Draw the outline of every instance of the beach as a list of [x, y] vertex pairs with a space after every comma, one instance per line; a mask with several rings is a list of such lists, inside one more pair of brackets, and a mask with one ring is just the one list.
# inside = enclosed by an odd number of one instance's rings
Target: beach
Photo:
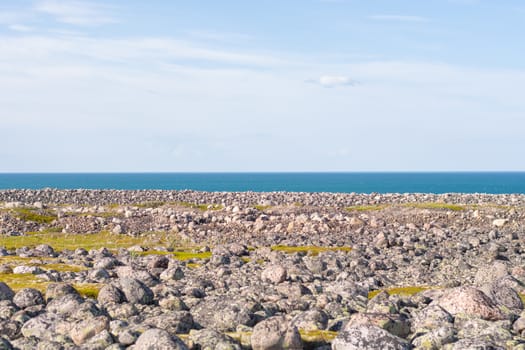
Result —
[[525, 194], [429, 194], [421, 193], [387, 194], [267, 192], [214, 192], [143, 190], [41, 190], [0, 190], [0, 348], [105, 349], [141, 349], [152, 342], [158, 347], [188, 349], [360, 349], [364, 343], [368, 348], [415, 349], [525, 349], [525, 316], [522, 299], [525, 295], [525, 260], [523, 241], [525, 234]]

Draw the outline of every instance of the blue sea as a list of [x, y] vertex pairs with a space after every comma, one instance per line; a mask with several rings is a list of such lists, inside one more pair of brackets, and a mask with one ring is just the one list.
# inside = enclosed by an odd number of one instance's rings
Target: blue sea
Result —
[[0, 189], [35, 189], [48, 188], [71, 189], [131, 189], [135, 190], [150, 189], [216, 191], [249, 191], [260, 192], [283, 191], [292, 192], [397, 193], [417, 192], [434, 193], [490, 193], [494, 194], [509, 193], [525, 193], [525, 172], [461, 172], [419, 173], [366, 173], [361, 173], [25, 173], [21, 174], [7, 173], [0, 174]]

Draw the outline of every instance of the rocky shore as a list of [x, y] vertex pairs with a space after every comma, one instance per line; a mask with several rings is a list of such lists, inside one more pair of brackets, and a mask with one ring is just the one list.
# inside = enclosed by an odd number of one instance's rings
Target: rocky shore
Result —
[[0, 349], [337, 349], [525, 349], [525, 314], [522, 300], [525, 295], [525, 195], [447, 194], [341, 194], [319, 193], [243, 193], [176, 191], [52, 190], [0, 190]]

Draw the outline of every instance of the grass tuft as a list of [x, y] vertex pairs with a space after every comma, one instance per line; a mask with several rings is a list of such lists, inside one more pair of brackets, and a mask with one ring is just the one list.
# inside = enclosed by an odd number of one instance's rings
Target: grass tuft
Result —
[[362, 205], [346, 207], [345, 209], [348, 211], [375, 211], [382, 210], [388, 207], [388, 205], [382, 204], [379, 204], [375, 205]]
[[11, 209], [15, 216], [19, 218], [24, 221], [28, 221], [35, 222], [41, 224], [49, 224], [58, 218], [52, 211], [46, 210], [39, 210], [35, 208], [23, 207], [19, 208], [15, 208]]
[[465, 206], [454, 204], [445, 203], [437, 202], [430, 202], [426, 203], [407, 203], [403, 205], [403, 206], [411, 208], [424, 209], [441, 209], [455, 211], [461, 211], [466, 209]]
[[[409, 296], [414, 295], [423, 291], [431, 289], [435, 289], [438, 287], [420, 286], [409, 286], [407, 287], [396, 287], [385, 289], [386, 292], [391, 295], [396, 295]], [[384, 290], [373, 290], [368, 293], [368, 299], [371, 299]]]

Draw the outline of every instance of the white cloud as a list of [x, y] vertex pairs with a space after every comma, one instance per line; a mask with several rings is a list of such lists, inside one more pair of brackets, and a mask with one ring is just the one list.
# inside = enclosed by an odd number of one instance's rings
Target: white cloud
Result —
[[315, 80], [310, 80], [307, 82], [312, 82], [320, 85], [324, 87], [331, 88], [341, 86], [352, 86], [356, 84], [356, 81], [353, 80], [346, 76], [340, 76], [324, 75], [319, 78]]
[[13, 25], [9, 25], [8, 28], [13, 31], [22, 32], [30, 32], [34, 30], [33, 28], [25, 25], [15, 24], [11, 24]]
[[428, 22], [429, 20], [428, 18], [420, 16], [402, 15], [395, 15], [381, 14], [377, 14], [379, 15], [374, 15], [367, 17], [374, 20], [385, 21], [411, 22]]
[[34, 10], [53, 16], [60, 22], [74, 25], [87, 26], [94, 26], [117, 22], [116, 19], [110, 16], [106, 12], [108, 7], [98, 4], [90, 2], [80, 1], [50, 0], [41, 0], [34, 6]]

